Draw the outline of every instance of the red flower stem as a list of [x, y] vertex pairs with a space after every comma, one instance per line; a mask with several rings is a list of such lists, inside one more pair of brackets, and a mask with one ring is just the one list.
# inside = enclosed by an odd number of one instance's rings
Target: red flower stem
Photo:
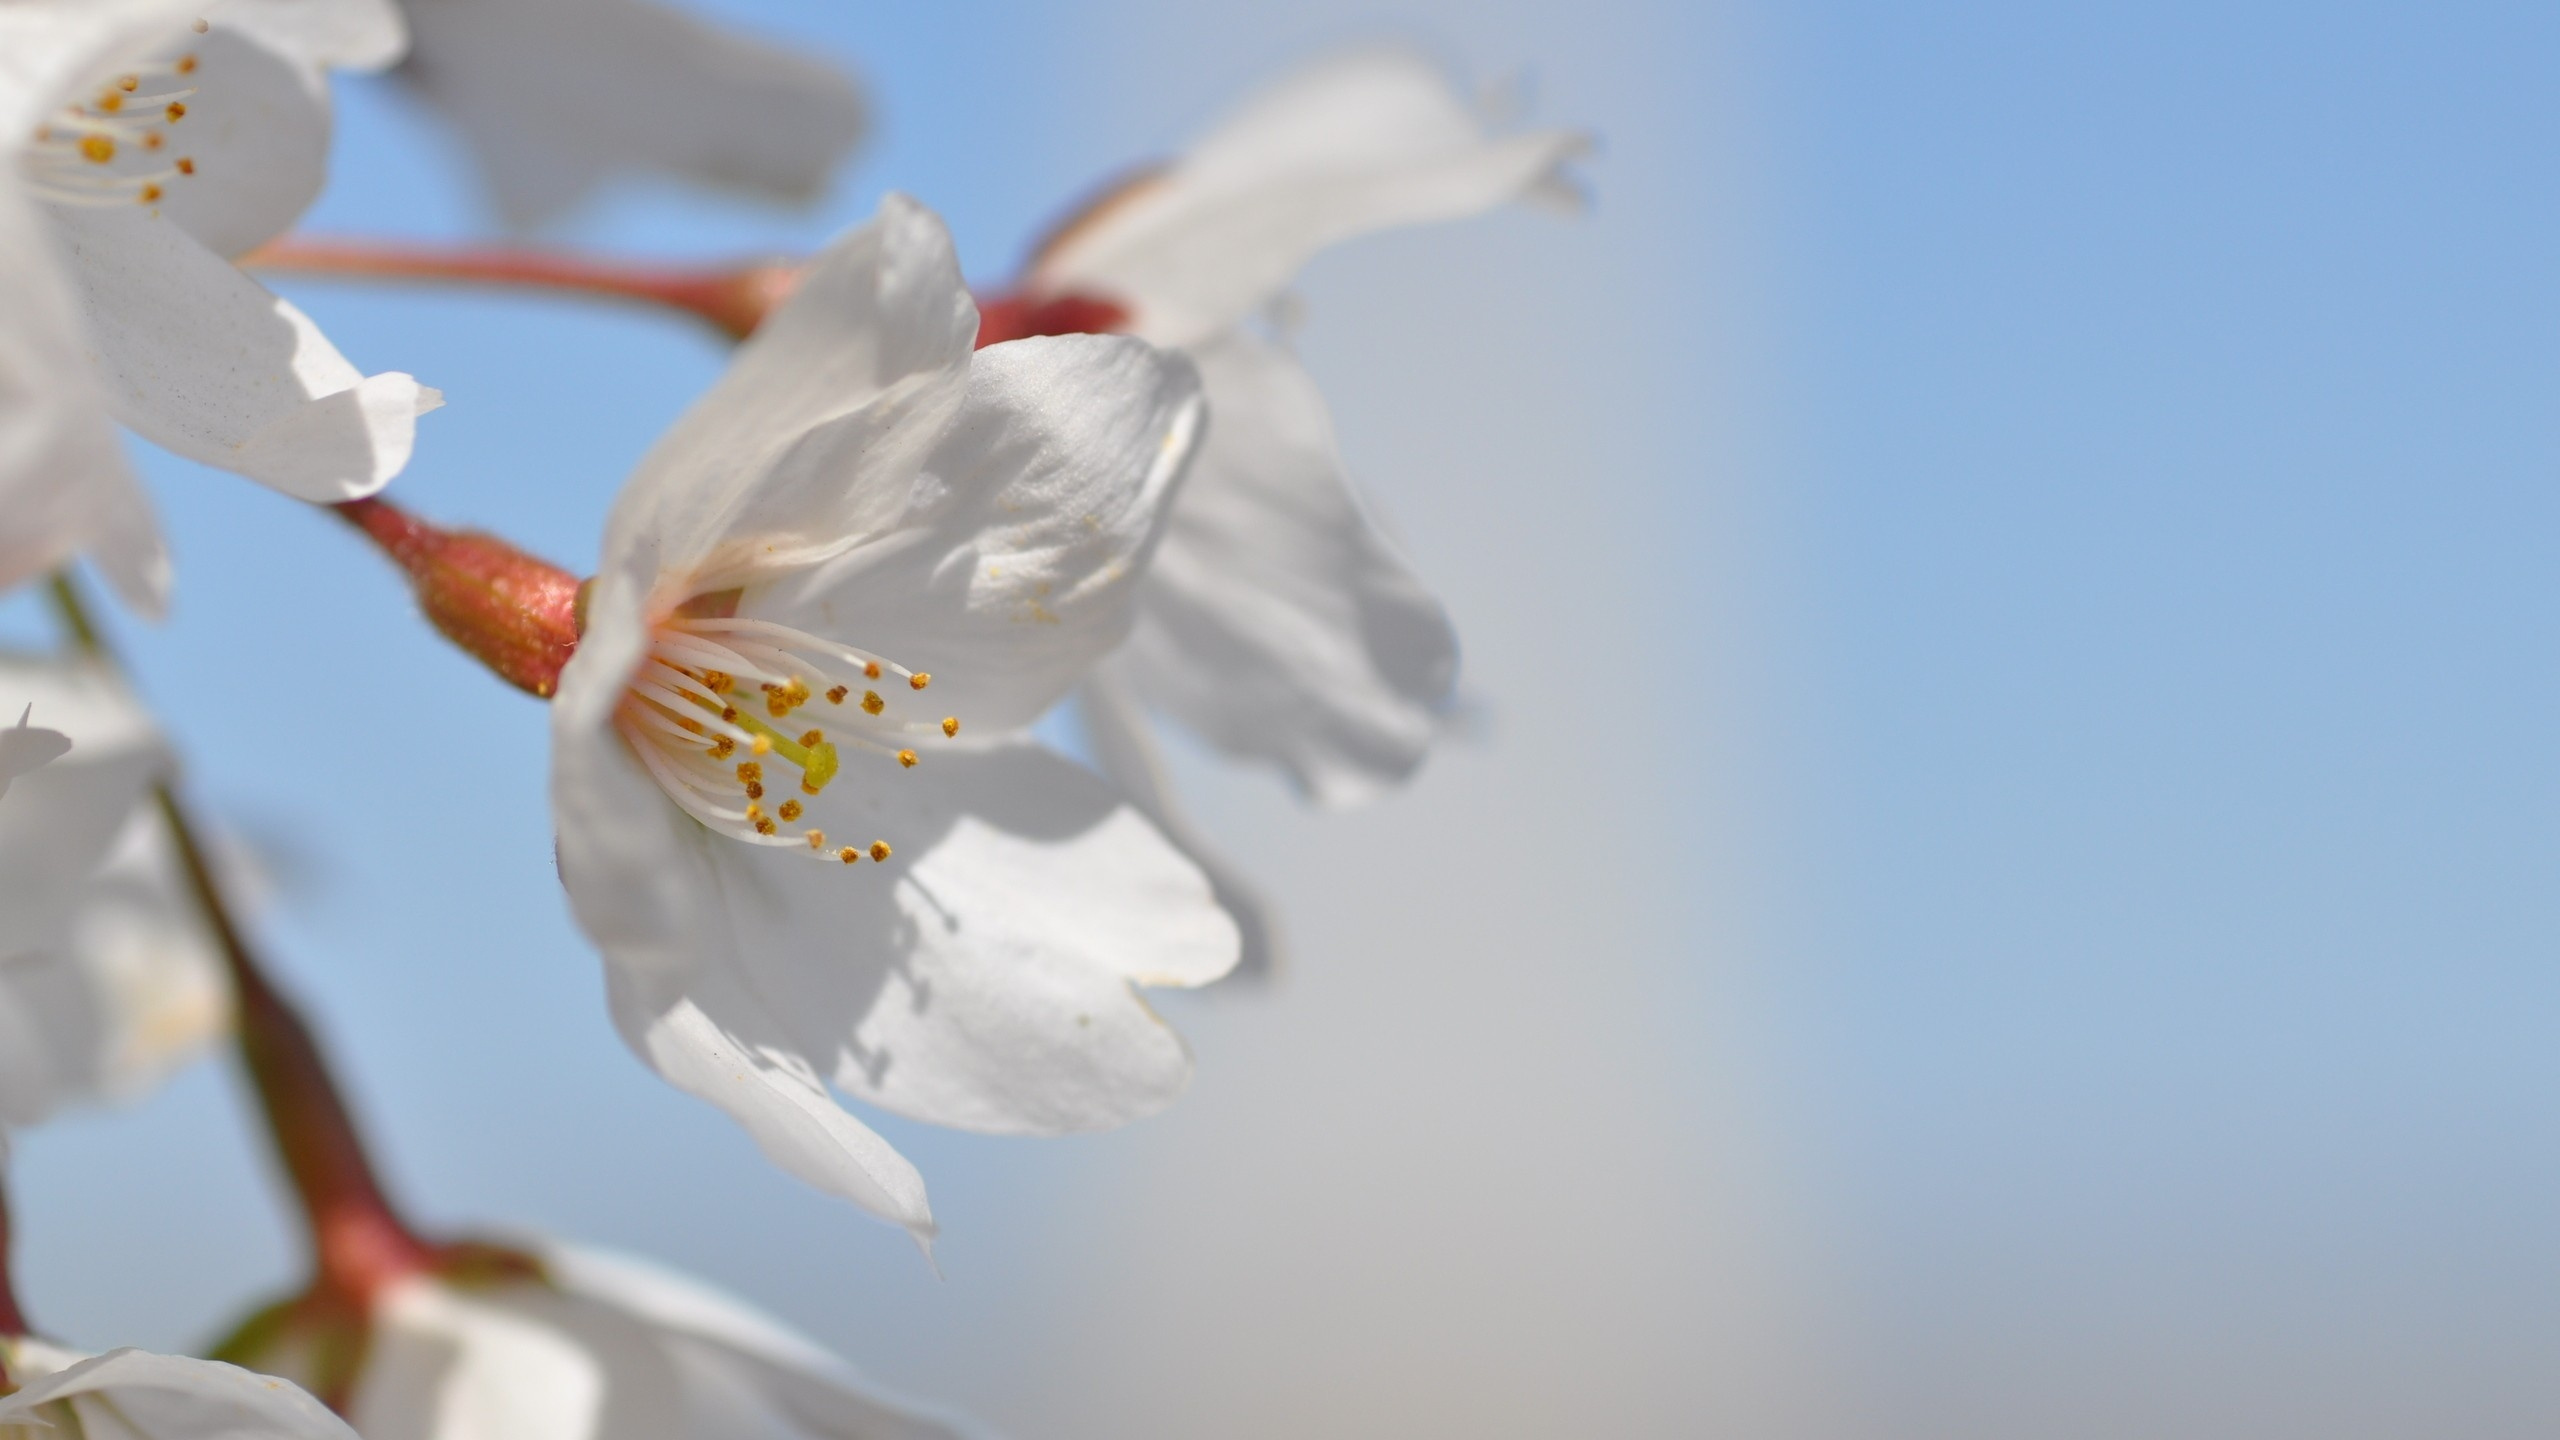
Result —
[[436, 629], [503, 679], [538, 698], [549, 699], [578, 640], [579, 578], [484, 532], [444, 530], [377, 497], [338, 504], [331, 508], [370, 539], [406, 575], [425, 615]]
[[271, 242], [242, 258], [243, 266], [280, 273], [523, 287], [647, 302], [693, 314], [735, 339], [744, 339], [790, 289], [797, 267], [783, 262], [755, 262], [729, 267], [677, 267], [631, 263], [529, 248], [503, 247], [444, 247], [351, 240], [308, 240], [288, 237]]
[[[11, 1260], [13, 1235], [5, 1188], [0, 1186], [0, 1338], [24, 1337], [32, 1332], [15, 1293]], [[0, 1393], [6, 1393], [7, 1375], [0, 1371]]]
[[[189, 890], [222, 954], [235, 993], [237, 1049], [313, 1240], [316, 1290], [359, 1304], [395, 1279], [430, 1268], [434, 1253], [397, 1215], [374, 1172], [358, 1129], [312, 1031], [288, 999], [273, 986], [233, 918], [191, 819], [170, 784], [154, 787], [154, 798], [168, 828]], [[114, 660], [68, 576], [57, 574], [51, 583], [55, 607], [79, 649], [111, 664]]]

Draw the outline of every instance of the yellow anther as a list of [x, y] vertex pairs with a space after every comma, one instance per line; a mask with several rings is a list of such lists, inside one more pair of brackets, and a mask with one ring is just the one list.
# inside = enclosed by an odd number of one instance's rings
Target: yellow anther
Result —
[[723, 706], [720, 711], [721, 718], [725, 721], [735, 723], [740, 717], [740, 712], [733, 706]]
[[866, 678], [873, 679], [879, 678], [882, 672], [880, 664], [876, 661], [867, 661], [864, 666], [864, 673]]
[[716, 760], [724, 760], [735, 753], [736, 745], [733, 738], [726, 736], [719, 736], [709, 748], [708, 754]]
[[879, 715], [885, 707], [885, 700], [875, 691], [866, 691], [861, 702], [861, 708], [866, 712], [873, 715]]
[[196, 56], [190, 54], [179, 56], [174, 65], [175, 73], [182, 75], [188, 75], [194, 73], [199, 63]]
[[831, 688], [826, 692], [826, 697], [831, 704], [841, 704], [850, 692], [848, 686], [838, 685]]
[[875, 862], [884, 863], [889, 859], [892, 853], [891, 848], [885, 841], [875, 841], [869, 848], [869, 854]]
[[113, 113], [121, 110], [123, 103], [123, 96], [112, 91], [102, 93], [96, 102], [96, 108], [104, 112]]
[[918, 757], [912, 749], [903, 749], [897, 752], [897, 758], [902, 767], [912, 768], [918, 764]]
[[757, 734], [752, 737], [750, 747], [752, 753], [760, 756], [771, 752], [773, 745], [771, 739], [762, 734]]
[[928, 672], [914, 672], [909, 678], [910, 687], [915, 690], [921, 691], [927, 688], [932, 678]]
[[189, 110], [182, 102], [172, 101], [165, 108], [164, 115], [168, 122], [174, 124], [184, 119]]
[[852, 865], [857, 863], [861, 857], [861, 851], [850, 845], [839, 850], [837, 858], [846, 865]]
[[778, 824], [770, 818], [759, 818], [754, 823], [754, 827], [759, 834], [770, 836], [778, 832]]
[[[179, 157], [175, 162], [175, 167], [183, 174], [191, 176], [196, 173], [196, 163], [192, 157]], [[149, 148], [159, 149], [163, 139], [156, 131], [149, 138]]]
[[113, 140], [104, 135], [92, 133], [83, 137], [79, 144], [79, 152], [85, 160], [95, 164], [105, 164], [112, 161], [117, 151]]
[[138, 89], [141, 77], [137, 74], [129, 74], [118, 79], [116, 83], [118, 89], [126, 93], [132, 93]]
[[761, 805], [751, 803], [746, 807], [745, 816], [751, 822], [758, 822], [765, 818]]
[[799, 739], [799, 744], [805, 748], [815, 748], [824, 742], [825, 738], [823, 731], [816, 729], [812, 729], [802, 734]]
[[139, 203], [147, 204], [154, 203], [162, 198], [163, 192], [157, 184], [146, 183], [139, 192], [137, 198]]
[[[165, 136], [161, 131], [153, 130], [145, 133], [141, 142], [145, 149], [155, 152], [165, 147]], [[192, 160], [185, 162], [184, 168], [192, 173]]]
[[788, 822], [796, 821], [803, 812], [803, 807], [798, 799], [790, 799], [783, 802], [776, 812], [781, 820]]
[[956, 737], [960, 727], [960, 723], [957, 717], [945, 717], [941, 723], [941, 727], [946, 737]]
[[714, 694], [727, 694], [734, 684], [733, 678], [724, 672], [713, 670], [706, 670], [699, 677], [703, 685]]
[[750, 781], [745, 784], [744, 790], [750, 800], [760, 800], [765, 793], [763, 785], [759, 782]]
[[805, 832], [805, 837], [812, 851], [823, 851], [826, 847], [826, 838], [822, 830], [812, 829]]
[[699, 735], [706, 733], [700, 723], [687, 717], [675, 717], [674, 723], [680, 728], [692, 734]]
[[751, 761], [738, 764], [735, 771], [738, 780], [743, 783], [751, 783], [762, 780], [762, 768], [760, 764]]

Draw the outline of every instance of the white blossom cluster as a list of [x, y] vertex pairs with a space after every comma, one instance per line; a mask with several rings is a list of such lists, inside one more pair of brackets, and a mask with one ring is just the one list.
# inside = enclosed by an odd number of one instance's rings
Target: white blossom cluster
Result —
[[[173, 752], [93, 629], [71, 569], [84, 559], [145, 618], [173, 603], [168, 553], [119, 431], [346, 516], [405, 570], [437, 628], [549, 706], [559, 881], [605, 964], [613, 1022], [644, 1064], [737, 1120], [777, 1165], [930, 1243], [936, 1226], [923, 1177], [853, 1107], [979, 1132], [1035, 1136], [1108, 1129], [1164, 1109], [1185, 1090], [1194, 1057], [1142, 996], [1270, 966], [1276, 926], [1250, 885], [1183, 820], [1154, 755], [1153, 724], [1179, 724], [1234, 761], [1275, 766], [1314, 804], [1354, 805], [1404, 782], [1426, 756], [1458, 659], [1448, 616], [1367, 515], [1343, 471], [1322, 397], [1267, 321], [1315, 251], [1362, 233], [1574, 194], [1563, 171], [1585, 142], [1565, 132], [1500, 134], [1433, 66], [1399, 51], [1353, 52], [1263, 89], [1189, 149], [1070, 217], [1010, 282], [971, 291], [941, 219], [903, 195], [762, 290], [728, 368], [644, 457], [605, 517], [598, 573], [569, 577], [492, 539], [436, 530], [377, 497], [433, 434], [439, 392], [396, 370], [368, 373], [251, 274], [324, 186], [333, 78], [382, 71], [457, 128], [509, 226], [538, 225], [625, 172], [785, 202], [815, 197], [862, 134], [865, 102], [842, 73], [647, 0], [0, 0], [0, 463], [0, 587], [49, 586], [66, 629], [59, 653], [0, 655], [0, 1123], [33, 1127], [67, 1107], [128, 1096], [233, 1035], [312, 1233], [312, 1287], [256, 1313], [209, 1358], [67, 1352], [37, 1335], [0, 1284], [0, 1434], [476, 1440], [966, 1434], [968, 1426], [876, 1392], [833, 1356], [695, 1282], [563, 1244], [422, 1240], [382, 1198], [301, 1018], [263, 981], [223, 860], [197, 841], [173, 783]], [[1076, 707], [1090, 754], [1056, 753], [1031, 728], [1062, 702]]]

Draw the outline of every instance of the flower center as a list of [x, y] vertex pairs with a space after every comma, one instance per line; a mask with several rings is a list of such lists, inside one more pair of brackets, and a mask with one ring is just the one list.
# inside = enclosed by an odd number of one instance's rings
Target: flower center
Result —
[[[907, 769], [919, 764], [914, 742], [933, 733], [956, 737], [958, 718], [925, 719], [910, 701], [894, 707], [883, 691], [921, 693], [931, 676], [770, 621], [696, 616], [680, 612], [653, 629], [650, 650], [616, 710], [616, 728], [671, 799], [704, 826], [745, 843], [785, 847], [848, 865], [891, 857], [885, 840], [859, 846], [834, 842], [817, 826], [789, 830], [838, 773], [842, 747], [882, 756]], [[820, 705], [828, 724], [814, 727], [794, 712]], [[783, 783], [797, 770], [796, 786]]]
[[[107, 73], [81, 92], [84, 98], [61, 108], [38, 126], [20, 154], [27, 187], [38, 197], [59, 205], [92, 206], [158, 203], [171, 183], [197, 174], [192, 157], [171, 154], [171, 131], [188, 113], [187, 100], [198, 92], [187, 80], [197, 72], [198, 59], [189, 53], [170, 60], [127, 66]], [[201, 20], [194, 25], [199, 34], [210, 28]]]

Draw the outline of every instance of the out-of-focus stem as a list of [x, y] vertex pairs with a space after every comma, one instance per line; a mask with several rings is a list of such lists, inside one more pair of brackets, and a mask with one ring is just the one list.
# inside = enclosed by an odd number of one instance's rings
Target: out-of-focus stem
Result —
[[527, 248], [453, 247], [285, 237], [245, 255], [242, 265], [272, 272], [341, 277], [522, 287], [646, 302], [696, 315], [735, 339], [744, 339], [790, 291], [798, 268], [783, 261], [761, 261], [726, 267], [675, 267], [632, 263]]
[[[0, 1338], [22, 1337], [32, 1332], [15, 1293], [12, 1259], [13, 1234], [5, 1187], [0, 1185]], [[5, 1373], [0, 1373], [0, 1387], [5, 1387], [7, 1380]]]
[[[153, 795], [170, 834], [189, 891], [222, 955], [235, 993], [238, 1051], [312, 1237], [317, 1290], [359, 1305], [392, 1281], [431, 1268], [436, 1253], [401, 1221], [380, 1184], [348, 1107], [309, 1026], [267, 977], [231, 913], [195, 827], [171, 785], [156, 785]], [[51, 592], [63, 625], [83, 652], [112, 665], [113, 657], [68, 575], [56, 575]]]

